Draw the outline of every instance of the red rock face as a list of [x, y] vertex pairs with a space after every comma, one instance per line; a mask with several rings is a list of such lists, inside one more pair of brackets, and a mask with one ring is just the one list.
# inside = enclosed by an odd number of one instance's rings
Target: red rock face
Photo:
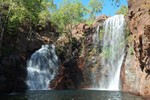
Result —
[[56, 90], [68, 89], [78, 89], [78, 88], [80, 84], [83, 80], [82, 73], [80, 69], [78, 68], [77, 61], [75, 59], [71, 59], [69, 60], [65, 62], [64, 62], [63, 66], [61, 66], [58, 72], [58, 76], [57, 74], [55, 78], [53, 79], [55, 80], [52, 80], [50, 85], [48, 86], [52, 89], [58, 89]]
[[130, 92], [138, 94], [143, 95], [143, 96], [150, 95], [150, 0], [128, 0], [129, 8], [128, 16], [129, 18], [129, 26], [132, 36], [133, 34], [133, 38], [134, 44], [133, 42], [134, 53], [135, 51], [134, 55], [130, 55], [129, 52], [128, 52], [125, 63], [123, 68], [122, 75], [123, 91]]
[[73, 27], [72, 32], [72, 37], [76, 38], [78, 40], [83, 39], [85, 34], [91, 33], [93, 29], [89, 26], [87, 24], [81, 23]]
[[[87, 87], [87, 84], [85, 84], [85, 76], [88, 76], [84, 74], [85, 64], [86, 55], [87, 51], [86, 50], [91, 47], [89, 46], [92, 44], [92, 40], [93, 28], [85, 24], [81, 23], [73, 27], [72, 32], [71, 30], [72, 34], [71, 36], [72, 41], [70, 41], [69, 42], [69, 37], [66, 36], [61, 38], [58, 40], [58, 44], [62, 44], [61, 41], [63, 42], [63, 45], [59, 46], [61, 47], [56, 47], [59, 48], [63, 47], [63, 48], [60, 53], [60, 51], [58, 51], [58, 56], [61, 62], [61, 65], [57, 75], [55, 77], [50, 83], [49, 86], [51, 89], [75, 89]], [[68, 40], [67, 42], [64, 42], [64, 40]], [[72, 49], [67, 49], [70, 48]]]
[[100, 15], [102, 16], [98, 16], [93, 24], [93, 28], [94, 26], [96, 28], [99, 24], [99, 26], [103, 27], [103, 22], [109, 17], [105, 15]]

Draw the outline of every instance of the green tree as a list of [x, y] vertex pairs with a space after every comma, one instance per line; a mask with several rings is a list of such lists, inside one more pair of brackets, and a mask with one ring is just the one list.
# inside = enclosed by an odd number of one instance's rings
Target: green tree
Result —
[[65, 29], [66, 31], [66, 26], [71, 26], [78, 23], [83, 21], [85, 13], [86, 13], [85, 8], [81, 2], [77, 0], [69, 1], [71, 0], [63, 0], [63, 1], [60, 5], [55, 11], [51, 13], [51, 19], [54, 24], [58, 26], [59, 30], [63, 32]]
[[73, 26], [83, 21], [84, 19], [85, 14], [86, 16], [86, 9], [85, 7], [80, 1], [76, 0], [63, 0], [61, 3], [53, 12], [51, 10], [51, 18], [50, 18], [53, 23], [53, 24], [57, 25], [58, 29], [56, 30], [63, 34], [65, 34], [65, 35], [69, 40], [69, 51], [70, 53], [69, 54], [71, 58], [72, 49], [72, 45], [73, 41], [71, 37], [72, 37], [72, 33], [71, 32], [73, 28]]
[[8, 13], [10, 13], [6, 10], [10, 9], [8, 7], [8, 5], [4, 4], [6, 5], [2, 4], [0, 6], [0, 56], [1, 58], [2, 50], [2, 43], [5, 30], [6, 32], [6, 27], [8, 20]]
[[90, 0], [88, 6], [89, 4], [89, 8], [90, 18], [91, 18], [95, 17], [97, 13], [101, 12], [101, 11], [103, 7], [102, 4], [103, 6], [103, 1], [101, 0]]
[[[30, 36], [33, 32], [31, 31], [33, 26], [35, 26], [39, 24], [44, 25], [45, 25], [46, 22], [50, 21], [50, 14], [49, 10], [53, 11], [55, 8], [55, 4], [54, 6], [53, 0], [0, 0], [0, 51], [2, 47], [2, 41], [5, 34], [9, 34], [10, 35], [16, 34], [17, 31], [19, 27], [23, 26], [28, 27], [29, 31], [28, 33]], [[0, 54], [1, 56], [1, 51]]]
[[10, 12], [6, 15], [10, 17], [8, 17], [8, 21], [7, 25], [8, 33], [15, 33], [12, 31], [16, 29], [16, 27], [17, 27], [25, 22], [27, 22], [31, 24], [31, 23], [35, 25], [36, 24], [43, 24], [48, 20], [49, 20], [50, 15], [49, 10], [51, 8], [53, 8], [53, 4], [52, 6], [53, 0], [47, 1], [49, 0], [3, 0], [1, 1], [0, 2], [3, 5], [8, 5], [8, 8], [10, 8], [6, 11], [8, 12]]
[[116, 14], [120, 14], [127, 15], [128, 9], [128, 7], [124, 5], [122, 6], [121, 6], [117, 12], [116, 13]]

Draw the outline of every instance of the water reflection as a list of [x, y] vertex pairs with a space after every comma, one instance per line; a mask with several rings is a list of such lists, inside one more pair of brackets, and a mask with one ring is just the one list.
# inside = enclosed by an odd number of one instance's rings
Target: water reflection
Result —
[[0, 96], [0, 100], [145, 100], [143, 99], [141, 98], [143, 97], [136, 96], [132, 94], [120, 92], [106, 91], [89, 90], [57, 90], [59, 91], [53, 90], [49, 90], [43, 91], [44, 90], [40, 91], [29, 91], [25, 94], [20, 94], [6, 95], [2, 95]]

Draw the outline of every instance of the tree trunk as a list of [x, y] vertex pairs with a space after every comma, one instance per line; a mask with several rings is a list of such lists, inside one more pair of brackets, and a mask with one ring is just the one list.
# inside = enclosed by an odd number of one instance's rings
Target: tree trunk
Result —
[[0, 14], [0, 32], [1, 30], [0, 34], [1, 32], [0, 37], [0, 57], [1, 59], [2, 51], [2, 41], [3, 37], [4, 29], [2, 26], [2, 16]]
[[2, 51], [2, 44], [4, 31], [4, 29], [3, 27], [1, 31], [0, 44], [0, 57], [1, 59]]

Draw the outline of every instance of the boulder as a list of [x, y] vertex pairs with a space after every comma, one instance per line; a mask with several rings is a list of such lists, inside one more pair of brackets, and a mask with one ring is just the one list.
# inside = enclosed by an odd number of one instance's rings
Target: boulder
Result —
[[72, 37], [76, 38], [78, 40], [84, 38], [84, 34], [85, 35], [89, 33], [92, 33], [90, 32], [94, 29], [86, 24], [82, 23], [81, 23], [75, 26], [74, 27], [72, 30]]
[[95, 28], [99, 26], [98, 25], [101, 27], [103, 27], [103, 25], [104, 21], [109, 17], [105, 15], [100, 15], [102, 16], [98, 16], [92, 26]]

